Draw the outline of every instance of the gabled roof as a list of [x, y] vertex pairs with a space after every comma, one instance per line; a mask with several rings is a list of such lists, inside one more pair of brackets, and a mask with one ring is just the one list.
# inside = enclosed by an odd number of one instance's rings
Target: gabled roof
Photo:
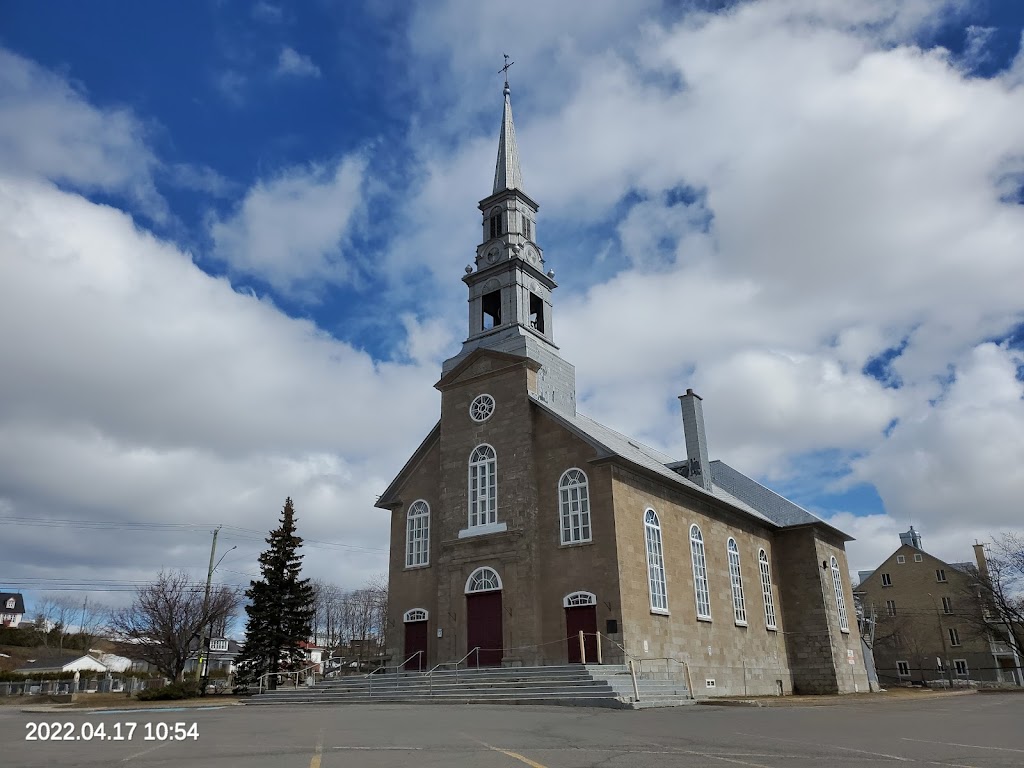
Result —
[[383, 509], [389, 509], [401, 502], [395, 496], [399, 487], [412, 472], [432, 446], [439, 439], [440, 431], [440, 419], [417, 448], [412, 455], [386, 489], [376, 501], [374, 506]]
[[15, 670], [15, 672], [22, 673], [36, 672], [47, 670], [59, 670], [72, 663], [85, 659], [105, 667], [101, 661], [90, 655], [79, 652], [66, 652], [62, 654], [58, 652], [46, 651], [27, 661], [25, 665]]
[[[0, 613], [11, 611], [16, 613], [25, 614], [25, 609], [24, 600], [21, 593], [7, 592], [0, 592]], [[6, 608], [7, 602], [12, 598], [16, 601], [13, 609]]]
[[531, 399], [536, 406], [595, 447], [599, 453], [599, 458], [620, 458], [658, 475], [667, 482], [695, 493], [713, 498], [765, 523], [773, 524], [772, 520], [723, 488], [715, 487], [709, 492], [668, 467], [676, 462], [670, 456], [630, 438], [579, 413], [572, 416], [557, 412], [531, 394]]

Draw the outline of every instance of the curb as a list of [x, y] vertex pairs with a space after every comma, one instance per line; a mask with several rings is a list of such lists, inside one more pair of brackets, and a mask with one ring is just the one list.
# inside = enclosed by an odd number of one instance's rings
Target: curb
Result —
[[904, 697], [874, 697], [870, 699], [858, 699], [857, 694], [823, 697], [820, 701], [806, 700], [795, 700], [791, 697], [774, 697], [770, 699], [698, 699], [695, 703], [700, 705], [730, 707], [788, 707], [792, 708], [837, 706], [849, 703], [880, 703], [889, 704], [899, 702], [930, 700], [957, 696], [972, 695], [980, 692], [974, 689], [968, 690], [925, 693]]

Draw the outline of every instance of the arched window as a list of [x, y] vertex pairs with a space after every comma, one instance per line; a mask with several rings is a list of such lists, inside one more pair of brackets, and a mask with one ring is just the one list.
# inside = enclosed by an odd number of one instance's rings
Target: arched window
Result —
[[490, 213], [489, 218], [490, 238], [497, 238], [503, 234], [502, 221], [502, 212], [500, 208], [494, 208]]
[[501, 580], [496, 571], [488, 567], [481, 567], [473, 571], [467, 581], [465, 589], [466, 594], [471, 593], [501, 590], [502, 588]]
[[16, 600], [15, 598], [11, 598], [7, 600], [6, 607], [8, 609], [14, 609], [16, 605]]
[[840, 623], [840, 629], [844, 632], [849, 632], [849, 626], [845, 603], [841, 573], [837, 559], [834, 555], [831, 559], [831, 571]]
[[561, 528], [561, 544], [567, 544], [591, 541], [591, 523], [589, 503], [588, 480], [586, 475], [582, 470], [574, 468], [566, 471], [559, 480], [559, 489]]
[[563, 597], [563, 607], [596, 606], [596, 596], [592, 593], [580, 591], [572, 593]]
[[727, 548], [735, 624], [743, 626], [747, 626], [747, 619], [741, 571], [739, 550], [735, 539], [729, 538], [727, 544]]
[[690, 527], [690, 541], [697, 615], [697, 619], [711, 620], [711, 612], [705, 552], [702, 534], [698, 526], [695, 524]]
[[484, 444], [474, 449], [469, 460], [469, 523], [469, 528], [496, 523], [496, 454], [491, 446]]
[[767, 555], [764, 549], [760, 549], [758, 556], [761, 581], [763, 596], [765, 616], [766, 628], [775, 630], [777, 627], [773, 596], [769, 561]]
[[651, 611], [657, 613], [668, 613], [667, 596], [667, 589], [662, 542], [662, 536], [660, 523], [657, 513], [649, 507], [645, 512], [644, 523], [649, 582], [650, 602]]
[[428, 504], [422, 500], [417, 500], [410, 505], [407, 515], [406, 567], [424, 566], [429, 564], [429, 541], [430, 513]]
[[406, 612], [403, 617], [403, 622], [408, 623], [422, 621], [426, 621], [429, 615], [427, 609], [416, 608], [418, 609], [411, 609]]

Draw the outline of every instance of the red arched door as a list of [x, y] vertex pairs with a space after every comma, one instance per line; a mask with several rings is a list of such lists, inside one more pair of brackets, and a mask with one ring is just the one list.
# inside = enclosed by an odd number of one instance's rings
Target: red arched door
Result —
[[581, 652], [579, 640], [579, 632], [584, 632], [584, 646], [587, 663], [597, 663], [597, 615], [596, 606], [565, 607], [568, 659], [569, 663], [582, 663]]
[[[405, 632], [404, 664], [403, 669], [410, 671], [422, 671], [426, 668], [428, 645], [428, 620], [409, 621], [404, 624]], [[416, 652], [420, 653], [412, 658]]]
[[471, 654], [467, 660], [469, 666], [500, 666], [503, 654], [502, 594], [499, 590], [466, 595], [467, 615], [467, 652], [479, 647], [479, 660], [476, 653]]

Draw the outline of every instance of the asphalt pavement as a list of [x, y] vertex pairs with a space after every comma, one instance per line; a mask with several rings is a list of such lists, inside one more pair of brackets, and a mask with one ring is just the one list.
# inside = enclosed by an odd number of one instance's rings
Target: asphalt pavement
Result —
[[757, 708], [702, 706], [634, 711], [531, 706], [359, 705], [194, 708], [103, 712], [69, 711], [30, 714], [13, 707], [0, 708], [0, 764], [6, 768], [41, 768], [45, 766], [188, 766], [192, 768], [387, 768], [414, 766], [456, 768], [643, 768], [714, 766], [869, 768], [876, 766], [946, 766], [980, 768], [1020, 768], [1024, 763], [1024, 695], [990, 694], [868, 704], [851, 698], [849, 705]]

